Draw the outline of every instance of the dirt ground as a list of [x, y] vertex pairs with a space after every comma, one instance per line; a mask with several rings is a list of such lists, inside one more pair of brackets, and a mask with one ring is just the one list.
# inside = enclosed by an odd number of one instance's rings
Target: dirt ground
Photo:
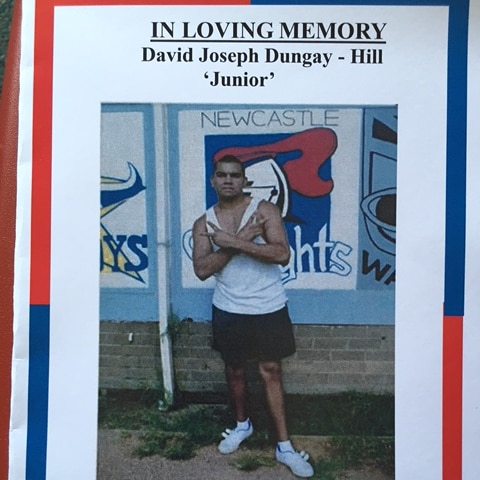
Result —
[[[97, 480], [229, 480], [291, 480], [296, 478], [287, 467], [277, 463], [272, 467], [262, 467], [252, 472], [244, 472], [231, 465], [232, 460], [242, 455], [246, 451], [241, 448], [236, 452], [230, 455], [223, 455], [219, 453], [215, 445], [199, 449], [195, 457], [188, 460], [169, 460], [157, 455], [141, 459], [133, 455], [133, 450], [139, 442], [135, 436], [126, 436], [117, 430], [99, 430], [98, 443], [98, 467]], [[363, 470], [343, 472], [338, 476], [338, 480], [390, 480], [394, 478], [374, 469], [361, 469]], [[314, 459], [323, 454], [321, 442], [310, 437], [298, 437], [293, 439], [296, 447], [308, 451]]]

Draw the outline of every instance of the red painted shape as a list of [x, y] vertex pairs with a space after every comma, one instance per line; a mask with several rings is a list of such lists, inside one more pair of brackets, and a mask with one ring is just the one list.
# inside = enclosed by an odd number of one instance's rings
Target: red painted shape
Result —
[[462, 480], [462, 404], [463, 338], [463, 316], [444, 316], [443, 323], [443, 393], [442, 424], [442, 480]]
[[303, 195], [310, 197], [317, 197], [329, 194], [333, 188], [333, 181], [320, 178], [318, 171], [325, 161], [333, 154], [337, 146], [337, 137], [333, 130], [326, 128], [314, 128], [288, 136], [281, 140], [267, 144], [244, 147], [229, 147], [222, 149], [215, 153], [213, 161], [216, 162], [225, 155], [235, 155], [240, 161], [245, 162], [257, 158], [268, 156], [274, 158], [278, 153], [293, 152], [298, 152], [298, 158], [286, 162], [283, 166], [290, 188]]

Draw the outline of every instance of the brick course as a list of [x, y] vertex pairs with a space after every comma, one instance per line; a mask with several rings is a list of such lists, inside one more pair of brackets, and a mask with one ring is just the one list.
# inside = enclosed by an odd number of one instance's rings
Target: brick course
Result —
[[[314, 394], [331, 393], [351, 390], [381, 393], [394, 393], [394, 326], [342, 326], [320, 325], [294, 325], [297, 352], [283, 363], [285, 392], [293, 394]], [[154, 388], [161, 386], [161, 367], [158, 323], [149, 322], [118, 322], [102, 321], [100, 329], [100, 355], [99, 364], [101, 389], [131, 389]], [[174, 337], [173, 350], [176, 386], [182, 392], [223, 392], [226, 388], [224, 377], [223, 363], [218, 354], [210, 348], [211, 340], [210, 324], [197, 322], [183, 322]], [[253, 364], [249, 376], [250, 388], [255, 389], [261, 386]]]

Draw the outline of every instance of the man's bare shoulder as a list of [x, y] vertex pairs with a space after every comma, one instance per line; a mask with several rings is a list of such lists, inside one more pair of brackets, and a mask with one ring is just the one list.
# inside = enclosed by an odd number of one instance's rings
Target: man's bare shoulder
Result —
[[276, 215], [274, 216], [280, 215], [280, 211], [278, 207], [276, 205], [269, 201], [265, 200], [261, 200], [258, 205], [257, 208], [257, 212], [262, 215], [267, 217], [269, 216]]
[[193, 225], [193, 230], [194, 232], [198, 231], [202, 231], [206, 230], [206, 214], [203, 214], [203, 215], [196, 219]]

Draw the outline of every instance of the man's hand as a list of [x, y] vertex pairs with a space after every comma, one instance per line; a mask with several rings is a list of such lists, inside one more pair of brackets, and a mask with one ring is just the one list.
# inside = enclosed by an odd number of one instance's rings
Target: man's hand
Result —
[[[236, 236], [233, 248], [238, 252], [249, 256], [257, 260], [268, 263], [275, 263], [281, 265], [287, 265], [290, 257], [290, 249], [282, 219], [278, 207], [271, 203], [266, 201], [261, 201], [258, 205], [257, 209], [254, 215]], [[257, 243], [252, 240], [258, 236], [261, 236], [265, 243]]]
[[[253, 215], [236, 235], [224, 231], [214, 224], [206, 221], [206, 214], [195, 221], [193, 229], [193, 264], [196, 275], [202, 280], [206, 279], [222, 270], [235, 255], [241, 253], [263, 262], [287, 265], [290, 257], [290, 249], [278, 207], [266, 201], [262, 201]], [[257, 243], [253, 241], [258, 236], [262, 237], [265, 243]], [[213, 251], [212, 243], [219, 247], [219, 250]], [[212, 228], [210, 232], [206, 231], [208, 227]]]
[[259, 236], [264, 237], [264, 226], [267, 219], [258, 219], [257, 214], [253, 214], [248, 221], [237, 234], [237, 237], [248, 241], [252, 241]]
[[207, 221], [207, 224], [212, 228], [213, 232], [208, 232], [203, 235], [208, 236], [213, 242], [213, 243], [219, 247], [229, 249], [235, 248], [235, 244], [236, 236], [228, 233], [222, 230], [211, 222]]
[[236, 252], [230, 248], [221, 248], [213, 252], [211, 237], [214, 234], [208, 234], [207, 229], [206, 216], [204, 215], [196, 220], [193, 227], [193, 249], [192, 258], [195, 273], [200, 280], [205, 280], [214, 274], [222, 270]]
[[213, 231], [205, 234], [207, 236], [219, 247], [234, 249], [236, 248], [236, 240], [239, 239], [250, 242], [259, 236], [263, 236], [264, 232], [264, 225], [267, 219], [262, 219], [258, 221], [256, 216], [254, 213], [240, 231], [235, 235], [226, 232], [222, 230], [217, 226], [211, 222], [207, 222], [207, 223]]

